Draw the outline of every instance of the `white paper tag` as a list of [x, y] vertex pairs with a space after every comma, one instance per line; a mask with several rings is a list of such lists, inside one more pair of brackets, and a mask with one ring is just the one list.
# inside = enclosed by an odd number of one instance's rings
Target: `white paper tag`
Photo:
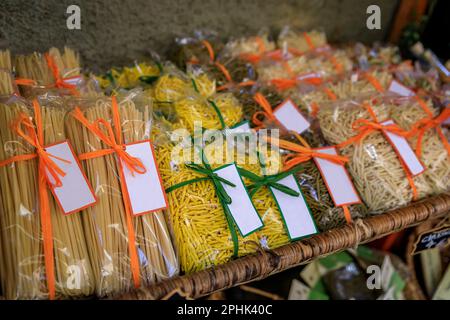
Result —
[[410, 89], [402, 84], [395, 80], [392, 80], [389, 86], [388, 91], [394, 93], [398, 94], [398, 95], [406, 97], [410, 97], [415, 95], [415, 92]]
[[309, 128], [310, 124], [300, 112], [295, 104], [289, 99], [281, 104], [275, 109], [273, 113], [276, 118], [283, 127], [290, 131], [294, 131], [300, 134]]
[[133, 215], [139, 215], [167, 208], [167, 200], [157, 166], [151, 142], [147, 140], [131, 144], [126, 145], [126, 151], [130, 156], [138, 158], [142, 163], [147, 171], [143, 174], [137, 173], [133, 173], [127, 168], [122, 160], [120, 160], [126, 188], [130, 202]]
[[313, 78], [320, 78], [323, 76], [319, 73], [310, 72], [312, 73], [308, 73], [302, 74], [297, 76], [297, 80], [303, 80]]
[[[415, 176], [422, 173], [425, 169], [425, 168], [417, 157], [413, 150], [405, 138], [395, 134], [388, 131], [383, 131], [386, 137], [389, 141], [396, 151], [399, 157], [400, 157], [412, 176]], [[394, 124], [394, 120], [388, 120], [380, 123], [385, 126], [389, 125]]]
[[[362, 203], [357, 193], [346, 169], [343, 165], [338, 164], [328, 160], [316, 157], [314, 160], [325, 182], [327, 188], [334, 202], [335, 206], [352, 205], [350, 204]], [[333, 147], [325, 147], [327, 148], [315, 149], [316, 152], [333, 155], [337, 155], [337, 150]]]
[[[66, 173], [64, 177], [59, 177], [62, 183], [62, 186], [58, 187], [49, 186], [57, 202], [64, 214], [71, 214], [86, 208], [95, 204], [96, 200], [93, 190], [81, 169], [79, 162], [76, 158], [72, 148], [68, 141], [64, 141], [44, 148], [50, 154], [70, 162], [70, 164], [55, 158], [51, 158], [60, 169]], [[54, 184], [54, 180], [47, 170], [47, 178], [50, 184]]]
[[236, 185], [235, 187], [222, 183], [223, 186], [226, 192], [232, 200], [231, 204], [227, 204], [234, 221], [243, 237], [244, 237], [257, 230], [263, 227], [263, 223], [254, 206], [249, 196], [237, 169], [236, 165], [233, 163], [217, 169], [213, 171], [219, 176]]
[[304, 199], [294, 175], [292, 174], [276, 182], [286, 186], [293, 190], [297, 191], [300, 195], [296, 197], [287, 194], [272, 187], [270, 188], [277, 202], [284, 220], [290, 239], [297, 239], [317, 233], [317, 229], [308, 207]]
[[351, 76], [351, 82], [353, 83], [357, 82], [359, 77], [358, 73], [353, 73]]

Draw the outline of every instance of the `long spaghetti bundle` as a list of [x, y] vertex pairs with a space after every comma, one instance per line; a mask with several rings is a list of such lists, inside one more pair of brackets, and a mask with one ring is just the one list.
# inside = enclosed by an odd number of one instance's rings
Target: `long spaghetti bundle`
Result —
[[[43, 282], [48, 275], [43, 268], [42, 239], [39, 221], [39, 210], [36, 206], [37, 200], [37, 159], [25, 161], [20, 161], [2, 168], [2, 192], [5, 216], [2, 220], [2, 227], [3, 247], [5, 254], [4, 286], [4, 290], [9, 298], [46, 298], [48, 289]], [[93, 293], [94, 289], [93, 277], [80, 216], [76, 214], [64, 215], [54, 198], [50, 196], [49, 200], [54, 256], [55, 277], [56, 281], [55, 287], [57, 296], [63, 297], [80, 296], [87, 296]], [[34, 153], [33, 147], [10, 132], [11, 125], [20, 112], [33, 116], [22, 104], [16, 102], [9, 106], [3, 105], [1, 109], [2, 115], [2, 129], [6, 132], [2, 133], [2, 151], [8, 151], [2, 155], [2, 161], [10, 157], [9, 151], [14, 154]], [[42, 124], [44, 141], [44, 145], [65, 141], [64, 118], [67, 112], [61, 106], [61, 100], [57, 99], [41, 103]]]
[[[88, 178], [96, 191], [98, 202], [96, 206], [85, 210], [81, 214], [90, 256], [94, 272], [96, 292], [99, 296], [112, 295], [129, 290], [133, 285], [132, 263], [130, 247], [135, 246], [139, 265], [139, 279], [142, 284], [150, 284], [178, 273], [178, 262], [167, 230], [162, 211], [155, 212], [128, 219], [126, 210], [120, 185], [118, 160], [115, 154], [108, 154], [98, 157], [84, 160], [83, 165]], [[129, 96], [119, 101], [119, 113], [123, 138], [125, 143], [135, 142], [149, 138], [151, 122], [151, 106], [148, 99], [134, 97], [131, 92]], [[110, 148], [76, 119], [71, 116], [66, 118], [66, 129], [77, 153], [81, 154]], [[102, 118], [109, 122], [113, 117], [112, 102], [111, 98], [98, 97], [97, 99], [75, 100], [73, 105], [80, 106], [83, 115], [90, 123]], [[130, 243], [130, 230], [135, 236], [135, 243]]]
[[234, 57], [240, 57], [249, 61], [253, 62], [255, 57], [261, 58], [264, 53], [272, 51], [276, 48], [275, 42], [270, 39], [268, 32], [263, 30], [257, 36], [249, 37], [245, 37], [229, 41], [226, 45], [224, 50], [226, 55]]
[[[326, 107], [320, 109], [318, 115], [321, 129], [326, 140], [332, 144], [341, 145], [341, 154], [349, 158], [348, 168], [357, 189], [371, 212], [377, 213], [408, 204], [412, 200], [421, 198], [432, 193], [432, 189], [421, 174], [412, 178], [401, 161], [393, 147], [380, 130], [373, 129], [377, 124], [389, 119], [391, 109], [397, 107], [388, 102], [377, 100], [359, 102], [355, 101], [337, 101], [334, 105]], [[350, 143], [351, 139], [357, 137], [359, 131], [355, 131], [358, 127], [369, 132], [365, 137]]]
[[13, 81], [12, 72], [12, 66], [11, 55], [9, 50], [0, 51], [0, 95], [11, 95], [16, 91], [15, 86]]

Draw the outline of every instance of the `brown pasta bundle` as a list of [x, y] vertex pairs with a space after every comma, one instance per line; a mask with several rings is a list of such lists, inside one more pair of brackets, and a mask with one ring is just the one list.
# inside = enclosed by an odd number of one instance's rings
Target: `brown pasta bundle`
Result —
[[[97, 206], [84, 210], [81, 214], [86, 235], [86, 241], [94, 270], [96, 291], [99, 296], [112, 295], [127, 291], [133, 286], [132, 261], [130, 247], [135, 245], [137, 252], [139, 271], [138, 277], [143, 284], [151, 284], [163, 279], [176, 275], [178, 271], [178, 262], [167, 230], [162, 211], [153, 212], [139, 216], [131, 217], [132, 220], [127, 220], [127, 214], [132, 214], [126, 211], [120, 184], [118, 160], [115, 153], [83, 161], [83, 165], [88, 178], [96, 191], [98, 201]], [[150, 100], [131, 91], [130, 95], [120, 100], [119, 112], [123, 137], [125, 144], [148, 139], [150, 135], [151, 110]], [[66, 129], [77, 153], [81, 154], [111, 148], [71, 116], [66, 118]], [[81, 107], [82, 113], [90, 123], [98, 119], [112, 120], [113, 115], [111, 98], [98, 97], [97, 99], [75, 100], [70, 103]], [[134, 244], [130, 243], [130, 227], [136, 239]]]
[[[45, 274], [42, 252], [42, 240], [39, 219], [40, 210], [36, 208], [37, 198], [37, 160], [33, 159], [24, 162], [20, 161], [11, 166], [1, 167], [3, 179], [2, 186], [2, 192], [5, 216], [2, 220], [2, 233], [6, 264], [4, 272], [4, 290], [8, 298], [46, 298], [48, 289], [42, 281], [49, 274]], [[84, 241], [84, 234], [80, 216], [76, 213], [68, 215], [64, 215], [53, 196], [49, 196], [49, 204], [54, 251], [55, 285], [57, 297], [68, 297], [87, 296], [92, 294], [94, 290], [93, 276], [87, 248]], [[42, 125], [44, 141], [44, 145], [65, 141], [64, 120], [67, 111], [62, 107], [60, 98], [55, 98], [51, 101], [45, 100], [41, 102]], [[34, 153], [33, 147], [10, 132], [11, 121], [22, 112], [33, 116], [23, 104], [15, 102], [10, 106], [3, 105], [1, 109], [4, 132], [2, 136], [2, 150], [9, 150], [14, 154]], [[11, 156], [7, 153], [2, 155], [2, 161]]]
[[381, 131], [371, 129], [367, 127], [360, 130], [370, 130], [368, 135], [350, 144], [351, 139], [356, 139], [358, 132], [354, 130], [354, 126], [361, 121], [368, 121], [372, 123], [379, 123], [389, 119], [391, 110], [396, 106], [380, 99], [372, 99], [372, 101], [365, 101], [361, 103], [354, 101], [337, 101], [334, 105], [321, 108], [318, 114], [321, 129], [326, 140], [331, 143], [337, 145], [342, 144], [341, 153], [350, 159], [348, 166], [349, 171], [352, 176], [357, 189], [371, 212], [377, 213], [408, 204], [414, 198], [418, 199], [430, 194], [432, 190], [423, 175], [412, 177], [401, 162], [395, 150]]
[[[450, 187], [450, 157], [445, 144], [447, 138], [439, 133], [440, 127], [425, 129], [423, 136], [419, 142], [417, 134], [409, 139], [410, 144], [416, 151], [416, 153], [426, 168], [426, 171], [422, 174], [432, 189], [433, 193], [437, 194], [448, 191]], [[418, 97], [414, 97], [405, 100], [398, 106], [392, 109], [391, 118], [400, 126], [406, 130], [411, 130], [418, 123], [422, 122], [426, 123], [439, 116], [439, 110], [433, 106], [430, 100], [425, 101]], [[442, 120], [446, 118], [441, 115]], [[449, 114], [448, 110], [447, 112], [442, 114]]]

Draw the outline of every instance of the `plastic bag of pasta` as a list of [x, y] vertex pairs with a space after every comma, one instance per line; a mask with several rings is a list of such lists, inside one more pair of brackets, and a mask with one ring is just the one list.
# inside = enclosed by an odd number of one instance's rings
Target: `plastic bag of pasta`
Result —
[[242, 106], [232, 93], [220, 93], [206, 99], [198, 93], [194, 92], [192, 94], [179, 100], [174, 103], [174, 108], [180, 123], [192, 133], [194, 132], [196, 123], [201, 127], [196, 129], [224, 129], [232, 126], [240, 122], [242, 118], [243, 112]]
[[103, 90], [109, 94], [112, 94], [122, 89], [129, 90], [138, 87], [142, 87], [146, 88], [155, 82], [163, 71], [161, 64], [156, 57], [155, 59], [144, 61], [135, 61], [132, 65], [121, 68], [112, 68], [102, 76], [96, 76], [96, 78], [102, 90]]
[[304, 53], [308, 51], [320, 49], [328, 45], [326, 35], [324, 32], [316, 30], [309, 31], [305, 31], [295, 30], [289, 26], [285, 26], [281, 31], [279, 35], [277, 40], [277, 44], [279, 48], [287, 48], [295, 50], [295, 52], [300, 53]]
[[262, 29], [256, 36], [237, 38], [239, 39], [231, 39], [225, 46], [223, 51], [225, 56], [238, 57], [246, 61], [253, 63], [257, 63], [265, 58], [266, 54], [276, 49], [276, 44], [271, 38], [267, 29]]
[[65, 47], [62, 54], [57, 48], [52, 48], [45, 54], [35, 53], [28, 55], [20, 55], [15, 58], [15, 67], [17, 74], [17, 80], [20, 85], [20, 89], [23, 96], [30, 97], [51, 92], [58, 95], [83, 95], [96, 94], [98, 90], [95, 82], [86, 80], [81, 73], [80, 57], [76, 52], [69, 48]]
[[151, 145], [149, 140], [152, 120], [151, 113], [151, 100], [137, 89], [124, 96], [105, 98], [73, 100], [69, 103], [74, 109], [65, 120], [66, 131], [82, 161], [87, 177], [92, 184], [98, 199], [97, 205], [81, 212], [88, 247], [95, 279], [96, 292], [99, 296], [112, 295], [124, 292], [140, 285], [147, 285], [178, 274], [178, 261], [167, 230], [162, 209], [166, 207], [166, 203]]
[[417, 156], [426, 168], [423, 176], [432, 189], [433, 193], [438, 194], [450, 190], [450, 145], [440, 126], [450, 115], [450, 109], [447, 108], [442, 111], [435, 107], [430, 99], [420, 98], [416, 96], [406, 97], [392, 101], [398, 106], [391, 111], [391, 117], [400, 127], [411, 132], [411, 137], [408, 139]]
[[217, 52], [218, 53], [223, 49], [223, 44], [215, 32], [209, 31], [196, 31], [192, 37], [179, 37], [175, 39], [175, 44], [172, 48], [172, 52], [169, 53], [170, 60], [174, 62], [181, 70], [186, 70], [187, 65], [196, 64], [206, 64], [215, 61]]
[[411, 201], [422, 198], [432, 193], [433, 189], [426, 180], [423, 174], [425, 167], [415, 155], [411, 147], [406, 140], [407, 132], [390, 119], [392, 109], [398, 107], [389, 100], [384, 101], [381, 97], [359, 101], [355, 100], [337, 101], [332, 105], [321, 107], [318, 114], [321, 129], [324, 136], [327, 141], [338, 146], [342, 155], [349, 158], [348, 168], [357, 189], [371, 212], [378, 213], [405, 205]]
[[361, 200], [359, 195], [356, 190], [345, 167], [348, 158], [340, 155], [334, 146], [329, 146], [316, 148], [312, 148], [306, 140], [299, 135], [294, 133], [294, 137], [291, 141], [280, 139], [269, 138], [272, 146], [276, 146], [281, 149], [285, 171], [293, 171], [303, 194], [305, 201], [310, 209], [319, 229], [325, 231], [339, 226], [358, 218], [365, 218], [368, 214], [367, 209]]
[[14, 96], [0, 105], [1, 123], [0, 159], [2, 210], [0, 218], [0, 234], [2, 238], [2, 261], [0, 265], [2, 277], [2, 289], [7, 299], [31, 299], [77, 297], [88, 296], [94, 293], [95, 287], [94, 275], [89, 258], [89, 249], [84, 241], [85, 233], [79, 211], [84, 207], [95, 205], [95, 197], [79, 166], [66, 135], [64, 120], [67, 114], [63, 101], [60, 97], [47, 97], [34, 100], [32, 106]]

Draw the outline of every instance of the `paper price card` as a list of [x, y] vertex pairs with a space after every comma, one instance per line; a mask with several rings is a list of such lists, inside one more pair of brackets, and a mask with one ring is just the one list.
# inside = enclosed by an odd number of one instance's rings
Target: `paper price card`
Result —
[[147, 171], [144, 173], [132, 173], [124, 164], [121, 159], [121, 168], [125, 181], [125, 187], [130, 201], [132, 213], [134, 215], [139, 215], [167, 208], [167, 200], [165, 191], [158, 170], [151, 142], [148, 140], [126, 145], [126, 152], [131, 156], [139, 159]]
[[57, 187], [51, 185], [55, 182], [47, 169], [47, 178], [50, 183], [50, 188], [57, 202], [64, 214], [71, 214], [93, 205], [96, 203], [96, 198], [92, 189], [86, 177], [82, 171], [79, 163], [75, 155], [71, 146], [68, 141], [66, 141], [45, 147], [46, 152], [58, 158], [51, 158], [55, 163], [66, 175], [59, 177], [61, 181], [62, 185]]
[[309, 128], [310, 124], [307, 119], [303, 116], [296, 105], [289, 99], [281, 104], [275, 109], [273, 113], [276, 118], [281, 125], [285, 128], [290, 131], [294, 131], [300, 134]]

